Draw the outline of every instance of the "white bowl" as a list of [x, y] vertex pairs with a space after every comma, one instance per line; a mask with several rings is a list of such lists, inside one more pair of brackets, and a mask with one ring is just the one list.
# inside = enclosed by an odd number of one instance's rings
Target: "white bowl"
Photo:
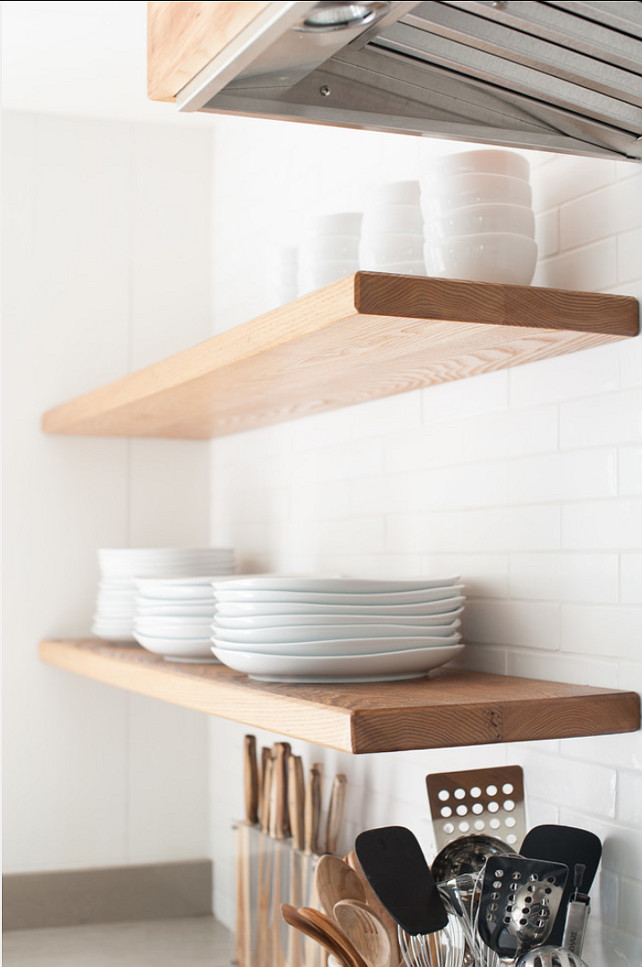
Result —
[[434, 173], [436, 177], [473, 172], [506, 175], [528, 181], [530, 172], [530, 164], [524, 156], [514, 151], [499, 149], [475, 149], [445, 155], [433, 160], [426, 166], [425, 173], [427, 177]]
[[362, 235], [359, 250], [359, 261], [362, 268], [376, 269], [380, 264], [411, 261], [423, 261], [424, 234], [405, 234], [389, 233], [378, 235]]
[[418, 180], [407, 180], [391, 182], [377, 186], [370, 190], [368, 209], [373, 204], [377, 205], [382, 204], [416, 205], [419, 203], [420, 191], [420, 184]]
[[376, 271], [393, 274], [422, 276], [426, 275], [425, 263], [423, 259], [420, 261], [391, 262], [382, 262], [377, 265]]
[[353, 274], [359, 269], [358, 257], [351, 260], [321, 260], [317, 262], [299, 266], [299, 293], [303, 294], [317, 289]]
[[491, 233], [478, 235], [458, 236], [427, 242], [425, 248], [426, 269], [430, 276], [465, 280], [527, 285], [531, 282], [537, 262], [537, 245], [532, 239], [513, 234]]
[[494, 174], [465, 173], [451, 176], [434, 184], [422, 184], [421, 208], [426, 221], [458, 209], [476, 205], [493, 204], [497, 203], [529, 207], [532, 203], [532, 192], [529, 183], [520, 179]]
[[401, 234], [423, 234], [423, 218], [419, 202], [413, 205], [395, 204], [379, 204], [370, 206], [364, 214], [361, 232], [362, 236], [371, 236], [390, 233]]
[[309, 234], [314, 236], [330, 234], [331, 235], [360, 235], [363, 212], [340, 212], [317, 216], [311, 221]]
[[299, 244], [299, 265], [304, 261], [310, 263], [321, 259], [326, 260], [333, 260], [354, 259], [358, 257], [360, 234], [351, 235], [345, 235], [329, 234], [304, 238]]
[[461, 236], [485, 233], [509, 233], [521, 235], [534, 239], [535, 235], [535, 217], [532, 209], [528, 207], [497, 203], [493, 204], [477, 205], [452, 211], [439, 218], [431, 219], [425, 226], [426, 239], [441, 238], [452, 236]]
[[134, 636], [137, 642], [147, 650], [162, 657], [168, 661], [189, 662], [202, 662], [213, 663], [211, 644], [211, 639], [186, 639], [145, 635], [135, 631]]

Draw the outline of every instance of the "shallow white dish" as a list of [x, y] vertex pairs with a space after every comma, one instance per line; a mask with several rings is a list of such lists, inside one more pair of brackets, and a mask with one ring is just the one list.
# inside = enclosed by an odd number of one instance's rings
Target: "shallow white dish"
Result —
[[211, 625], [205, 622], [200, 623], [197, 625], [188, 625], [172, 624], [160, 622], [151, 623], [144, 619], [139, 619], [134, 622], [134, 634], [148, 635], [154, 637], [169, 637], [184, 640], [196, 640], [208, 637], [211, 633]]
[[366, 607], [373, 606], [415, 604], [445, 600], [456, 597], [464, 585], [452, 585], [448, 587], [429, 588], [405, 591], [377, 592], [318, 592], [310, 590], [301, 591], [273, 590], [249, 590], [216, 587], [215, 594], [217, 603], [239, 603], [248, 602], [261, 604], [270, 602], [279, 603], [301, 603], [335, 605], [357, 605]]
[[402, 615], [445, 615], [457, 610], [464, 604], [464, 596], [458, 596], [446, 600], [400, 605], [328, 605], [308, 603], [302, 604], [283, 602], [240, 602], [236, 603], [220, 602], [217, 606], [217, 613], [226, 616], [316, 614], [352, 615], [356, 614], [373, 616], [384, 615], [397, 618]]
[[[322, 627], [326, 629], [349, 623], [356, 628], [371, 624], [373, 620], [372, 614], [319, 613], [271, 614], [232, 616], [216, 611], [216, 623], [218, 627], [234, 630], [264, 629], [281, 628], [294, 626], [303, 627]], [[381, 627], [400, 624], [416, 629], [414, 633], [419, 634], [424, 627], [427, 634], [432, 634], [435, 627], [447, 627], [454, 631], [462, 624], [458, 616], [464, 611], [461, 607], [451, 612], [432, 615], [393, 615], [376, 613], [377, 624]]]
[[430, 275], [438, 277], [508, 284], [528, 285], [532, 280], [537, 260], [537, 243], [531, 239], [520, 235], [500, 233], [490, 233], [477, 235], [457, 236], [427, 242], [425, 248], [426, 267]]
[[[422, 629], [415, 626], [399, 624], [393, 625], [369, 624], [361, 625], [347, 624], [323, 626], [322, 624], [314, 625], [294, 625], [269, 628], [247, 629], [233, 629], [224, 626], [215, 620], [212, 626], [213, 636], [219, 639], [248, 646], [257, 643], [268, 645], [306, 642], [321, 646], [331, 642], [360, 641], [365, 645], [377, 641], [389, 642], [393, 639], [416, 639], [423, 642], [428, 646], [435, 644], [455, 643], [458, 634], [452, 626], [438, 626]], [[409, 643], [407, 647], [416, 647]]]
[[404, 636], [396, 637], [350, 638], [316, 641], [288, 641], [270, 642], [257, 640], [249, 644], [232, 641], [222, 635], [222, 630], [216, 629], [211, 640], [219, 647], [234, 651], [250, 652], [250, 653], [324, 658], [328, 657], [351, 656], [365, 657], [375, 654], [448, 647], [458, 644], [461, 640], [461, 635], [453, 634], [446, 638], [436, 638]]
[[91, 627], [91, 631], [93, 635], [104, 640], [116, 643], [131, 643], [135, 641], [131, 622], [125, 625], [106, 625], [94, 622]]
[[151, 603], [141, 604], [139, 600], [135, 613], [139, 617], [173, 617], [177, 618], [190, 617], [212, 618], [215, 613], [216, 609], [213, 601], [209, 601], [192, 605], [188, 604], [179, 604], [170, 602], [166, 603], [160, 599]]
[[432, 579], [401, 580], [390, 580], [332, 577], [315, 577], [279, 575], [237, 576], [221, 584], [215, 579], [212, 583], [215, 591], [281, 591], [364, 594], [393, 593], [451, 588], [458, 585], [461, 579], [459, 575]]
[[196, 639], [186, 639], [145, 635], [136, 631], [134, 639], [147, 650], [164, 658], [169, 661], [214, 663], [215, 659], [212, 655], [210, 638]]
[[346, 683], [399, 680], [424, 676], [429, 671], [453, 659], [464, 649], [463, 645], [389, 652], [367, 655], [348, 655], [329, 657], [317, 657], [262, 654], [221, 648], [215, 643], [211, 651], [222, 663], [259, 681], [305, 683]]
[[210, 579], [209, 583], [202, 585], [173, 586], [170, 590], [169, 586], [161, 587], [147, 586], [144, 592], [139, 592], [136, 602], [141, 603], [156, 601], [183, 603], [214, 601], [214, 593]]

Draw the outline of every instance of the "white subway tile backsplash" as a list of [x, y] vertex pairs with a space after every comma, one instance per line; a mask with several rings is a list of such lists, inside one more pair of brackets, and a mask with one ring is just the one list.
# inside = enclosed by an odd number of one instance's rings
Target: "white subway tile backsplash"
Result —
[[642, 263], [642, 229], [638, 228], [636, 230], [617, 236], [617, 276], [618, 282], [625, 282], [640, 279], [640, 267]]
[[642, 434], [642, 389], [631, 389], [616, 393], [612, 393], [560, 403], [560, 448], [571, 448], [631, 443], [638, 443]]
[[462, 515], [457, 512], [444, 512], [440, 513], [406, 514], [391, 514], [386, 519], [386, 551], [396, 553], [408, 553], [427, 554], [435, 552], [452, 552], [460, 550], [462, 546]]
[[509, 395], [511, 407], [520, 408], [612, 391], [619, 389], [619, 364], [623, 347], [618, 343], [602, 346], [515, 367], [509, 370]]
[[621, 599], [624, 604], [642, 604], [642, 553], [626, 553], [621, 555], [620, 561], [621, 577]]
[[584, 201], [586, 196], [610, 184], [615, 177], [615, 162], [605, 159], [589, 159], [569, 155], [556, 157], [552, 165], [532, 168], [531, 181], [533, 187], [534, 207], [539, 211], [547, 209], [557, 208], [572, 199], [580, 199]]
[[[642, 775], [623, 771], [619, 773], [618, 786], [618, 794], [617, 817], [620, 822], [642, 830]], [[640, 874], [642, 879], [642, 870]]]
[[559, 249], [559, 213], [557, 209], [554, 209], [541, 213], [536, 216], [536, 227], [535, 238], [538, 248], [538, 257], [542, 259], [557, 253]]
[[556, 449], [558, 433], [558, 412], [556, 406], [551, 405], [519, 410], [513, 410], [469, 420], [464, 424], [464, 457], [466, 461], [483, 461], [492, 459], [509, 457], [513, 459], [519, 455], [550, 451]]
[[616, 603], [619, 595], [619, 563], [617, 554], [579, 554], [559, 553], [553, 554], [511, 554], [509, 560], [509, 589], [511, 597], [560, 601]]
[[607, 289], [617, 283], [617, 267], [616, 244], [614, 238], [608, 238], [567, 252], [563, 247], [560, 254], [539, 261], [534, 275], [533, 284], [537, 285], [583, 291], [598, 291]]
[[[550, 681], [557, 681], [599, 687], [618, 687], [616, 662], [599, 661], [582, 656], [571, 656], [559, 652], [547, 653], [544, 661], [541, 652], [520, 650], [509, 652], [507, 666], [508, 674]], [[613, 764], [611, 759], [604, 764]]]
[[614, 818], [616, 810], [616, 786], [617, 774], [615, 770], [605, 767], [567, 759], [560, 756], [550, 756], [541, 754], [533, 749], [524, 753], [523, 766], [526, 776], [532, 773], [538, 775], [537, 788], [537, 797], [556, 803], [561, 807], [585, 812], [593, 816]]
[[462, 513], [462, 548], [467, 552], [499, 552], [520, 551], [554, 550], [560, 547], [560, 511], [558, 507], [546, 505], [535, 505], [520, 507], [509, 507], [498, 509], [472, 510]]
[[642, 446], [620, 447], [619, 456], [619, 493], [623, 495], [642, 495]]
[[580, 502], [562, 507], [562, 546], [567, 549], [578, 550], [632, 550], [639, 547], [639, 537], [642, 526], [642, 499], [619, 499]]
[[465, 392], [462, 392], [460, 381], [447, 382], [422, 389], [423, 403], [423, 420], [428, 425], [449, 422], [471, 416], [500, 412], [506, 408], [508, 395], [508, 375], [506, 370], [494, 372], [465, 379]]
[[519, 601], [469, 600], [464, 611], [463, 631], [466, 641], [532, 648], [546, 651], [559, 649], [560, 641], [560, 610], [558, 605], [549, 603]]
[[388, 435], [384, 440], [384, 467], [387, 472], [409, 471], [416, 472], [432, 467], [447, 466], [461, 461], [464, 457], [464, 430], [462, 424], [453, 423], [419, 428]]
[[602, 606], [596, 607], [563, 605], [561, 616], [561, 639], [563, 651], [609, 658], [622, 658], [630, 660], [639, 660], [642, 656], [642, 608]]
[[617, 492], [617, 453], [614, 447], [579, 451], [573, 451], [534, 456], [511, 461], [508, 473], [508, 492], [510, 503], [530, 503], [540, 501], [559, 501], [614, 496]]
[[592, 241], [609, 237], [635, 229], [639, 226], [639, 214], [642, 207], [642, 175], [610, 184], [606, 182], [605, 186], [589, 195], [579, 197], [560, 208], [560, 234], [562, 248], [571, 248], [577, 246], [583, 246]]

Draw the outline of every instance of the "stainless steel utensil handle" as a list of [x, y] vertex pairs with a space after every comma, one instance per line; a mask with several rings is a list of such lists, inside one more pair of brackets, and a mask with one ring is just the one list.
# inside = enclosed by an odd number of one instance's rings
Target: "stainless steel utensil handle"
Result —
[[568, 904], [562, 946], [569, 951], [581, 956], [587, 921], [590, 910], [590, 901], [588, 896], [584, 894], [574, 894]]

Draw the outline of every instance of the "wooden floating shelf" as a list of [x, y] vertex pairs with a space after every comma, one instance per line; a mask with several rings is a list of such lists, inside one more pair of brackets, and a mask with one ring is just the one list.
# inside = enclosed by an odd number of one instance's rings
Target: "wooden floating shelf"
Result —
[[640, 725], [640, 700], [637, 693], [449, 669], [439, 669], [424, 678], [399, 682], [353, 685], [295, 685], [258, 683], [222, 665], [169, 663], [139, 647], [114, 646], [95, 640], [45, 640], [39, 645], [42, 662], [139, 694], [306, 741], [354, 753], [368, 753], [463, 746], [491, 743], [563, 738], [635, 731]]
[[386, 274], [360, 271], [174, 356], [50, 410], [42, 420], [46, 433], [203, 439], [233, 433], [607, 343], [638, 334], [638, 303], [634, 298], [527, 286], [504, 285]]

